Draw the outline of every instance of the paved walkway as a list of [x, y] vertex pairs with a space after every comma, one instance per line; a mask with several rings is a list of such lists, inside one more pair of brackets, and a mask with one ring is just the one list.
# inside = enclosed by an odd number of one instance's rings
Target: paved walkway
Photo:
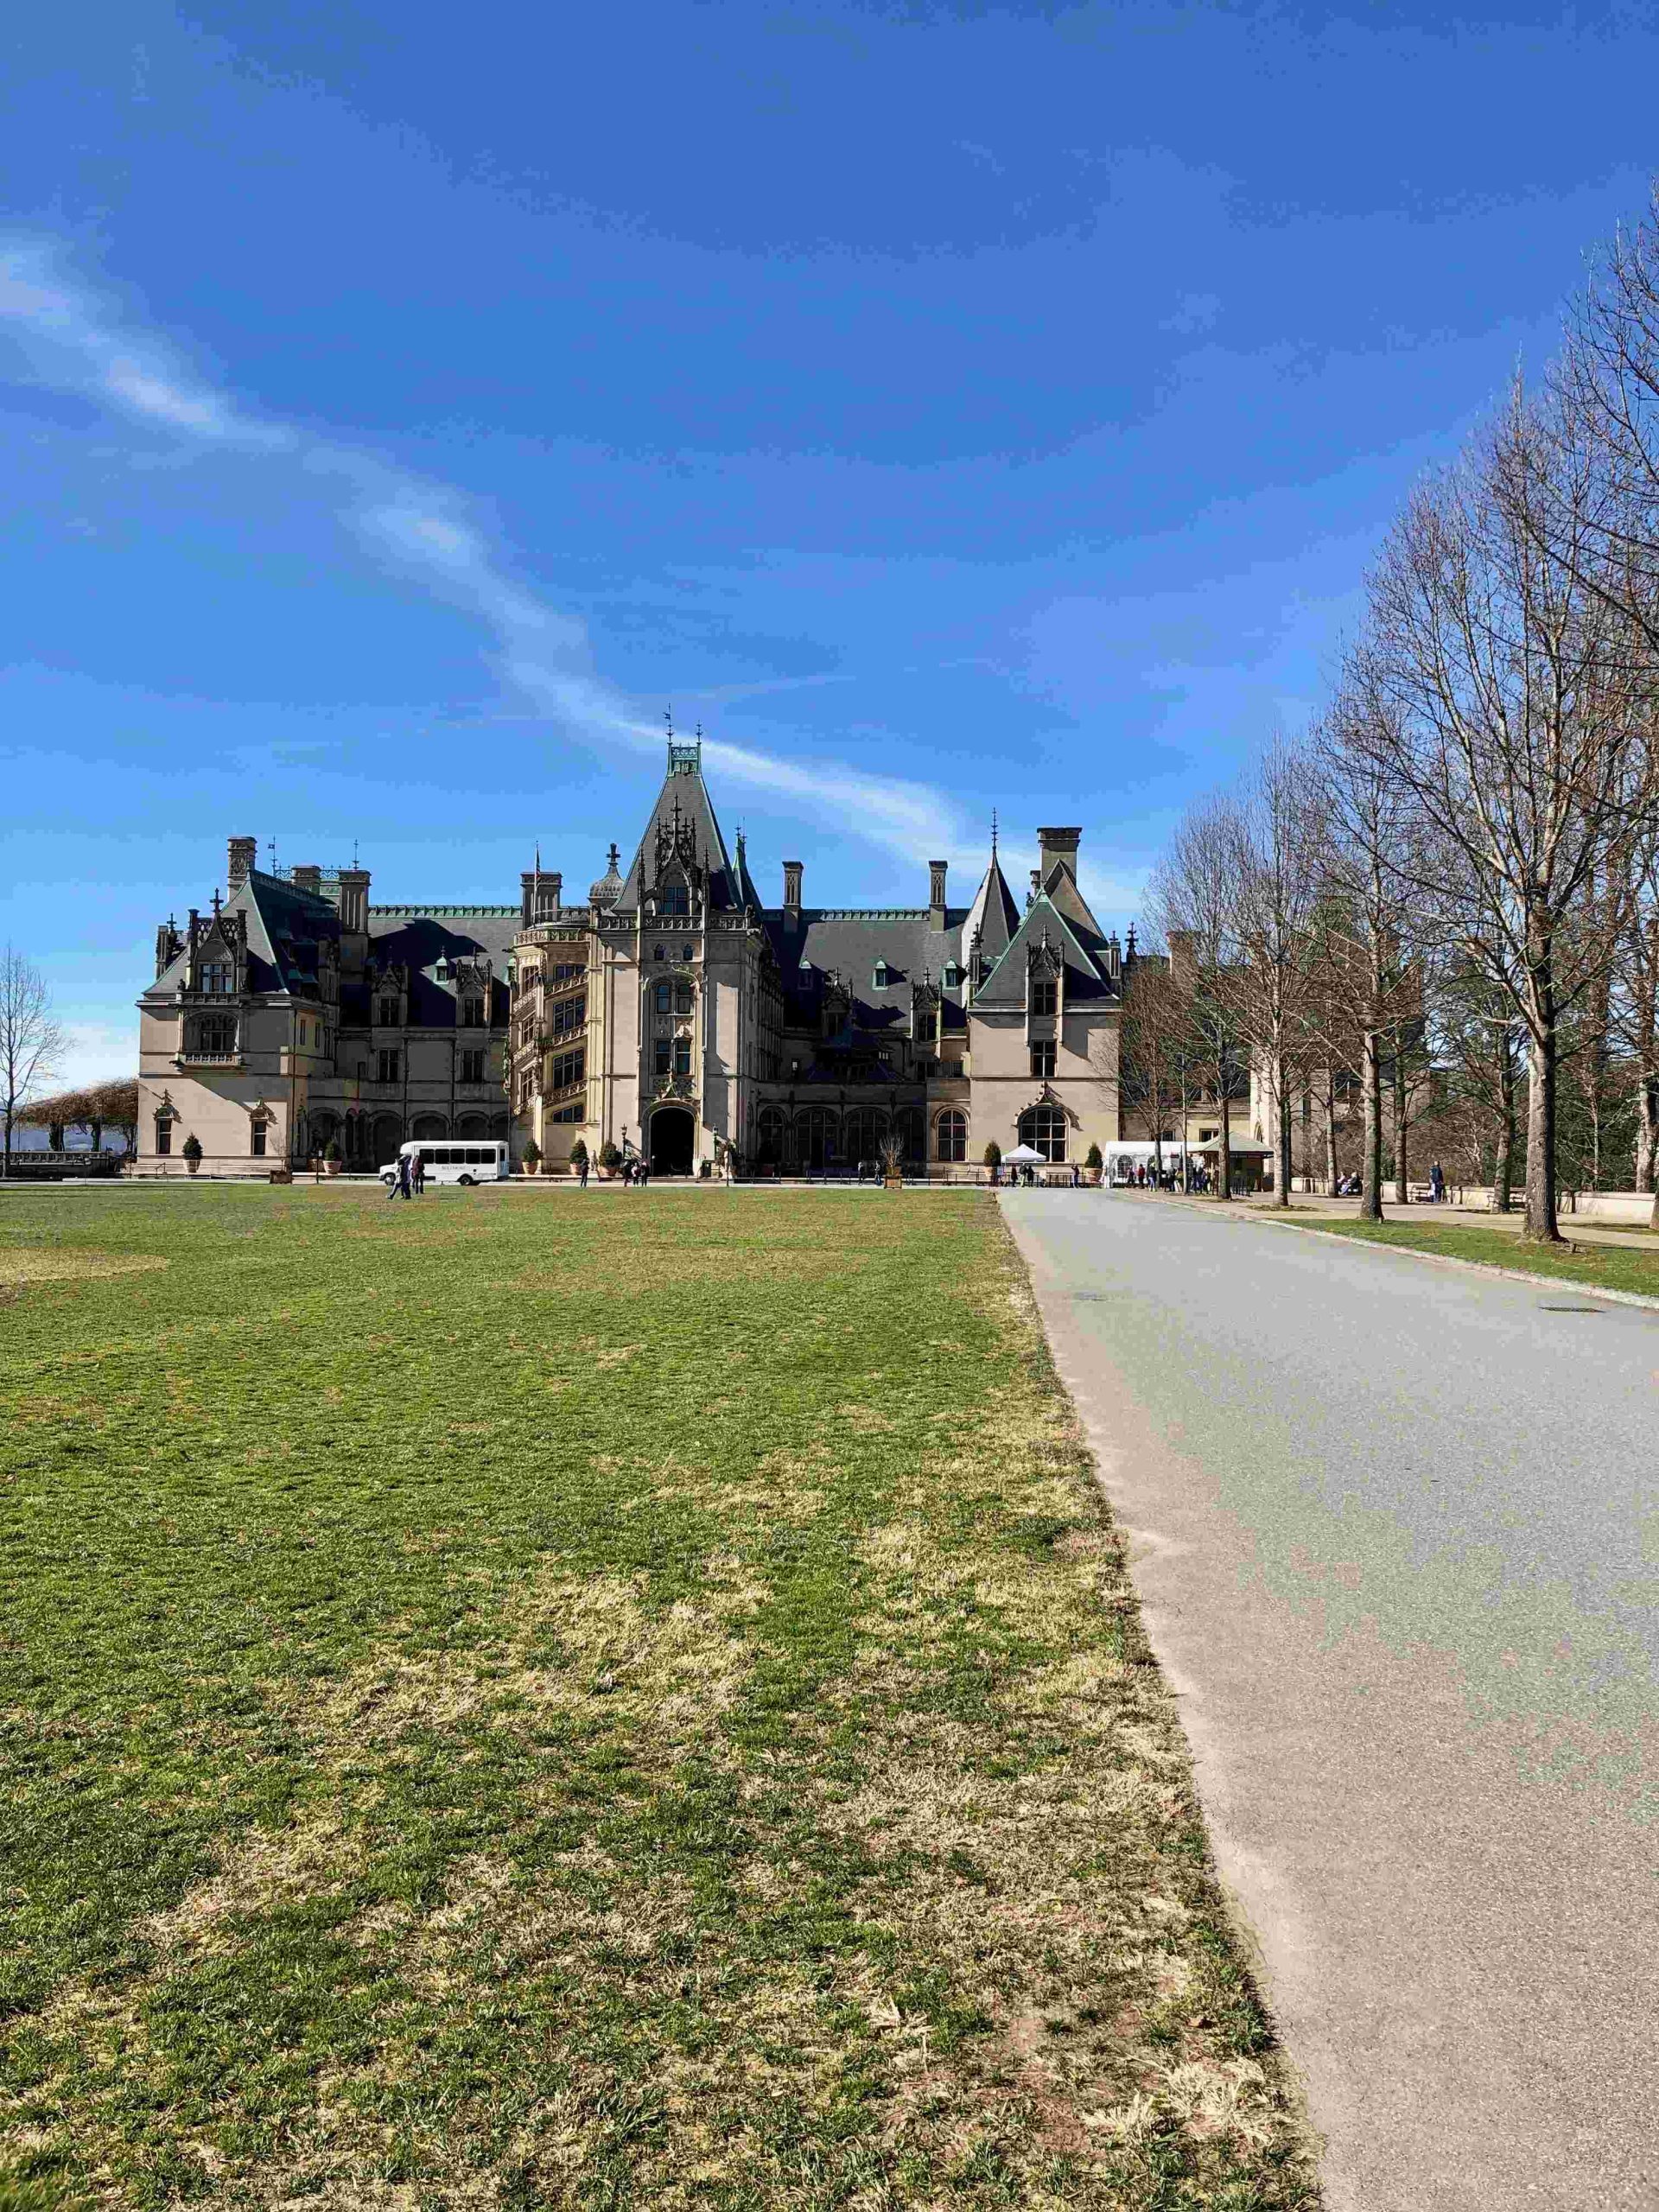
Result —
[[1180, 1696], [1222, 1869], [1260, 1938], [1269, 1998], [1327, 2144], [1325, 2181], [1333, 2212], [1472, 2212], [1659, 2206], [1659, 1314], [1598, 1302], [1573, 1284], [1543, 1288], [1132, 1197], [1013, 1192], [1002, 1205], [1029, 1263], [1060, 1367], [1088, 1425], [1116, 1510], [1129, 1533], [1151, 1635]]

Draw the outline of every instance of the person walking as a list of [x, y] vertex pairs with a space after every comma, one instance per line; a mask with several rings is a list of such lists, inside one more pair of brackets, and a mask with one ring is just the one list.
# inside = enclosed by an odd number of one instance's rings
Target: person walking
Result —
[[578, 1173], [579, 1187], [585, 1192], [588, 1185], [589, 1172], [589, 1160], [587, 1154], [584, 1150], [579, 1163]]
[[411, 1186], [413, 1195], [417, 1198], [423, 1196], [426, 1179], [426, 1173], [423, 1154], [417, 1153], [413, 1155], [411, 1164]]
[[397, 1179], [395, 1187], [396, 1195], [407, 1201], [411, 1198], [411, 1161], [410, 1154], [400, 1150], [397, 1166]]
[[1445, 1185], [1444, 1172], [1440, 1164], [1437, 1160], [1431, 1166], [1430, 1178], [1432, 1201], [1437, 1206], [1444, 1202]]

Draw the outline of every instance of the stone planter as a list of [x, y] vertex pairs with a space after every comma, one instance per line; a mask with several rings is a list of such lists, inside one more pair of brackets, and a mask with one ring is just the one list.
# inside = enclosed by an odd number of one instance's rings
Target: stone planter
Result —
[[343, 1162], [338, 1160], [329, 1159], [325, 1161], [326, 1173], [330, 1177], [335, 1177], [342, 1173]]
[[903, 1187], [903, 1174], [895, 1173], [886, 1175], [884, 1179], [884, 1186], [887, 1191], [901, 1191]]

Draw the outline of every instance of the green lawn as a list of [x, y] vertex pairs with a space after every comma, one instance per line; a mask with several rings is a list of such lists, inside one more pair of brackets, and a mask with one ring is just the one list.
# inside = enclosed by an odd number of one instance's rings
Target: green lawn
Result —
[[[1424, 1223], [1391, 1219], [1379, 1225], [1363, 1222], [1321, 1220], [1304, 1224], [1323, 1233], [1455, 1257], [1576, 1283], [1588, 1289], [1609, 1288], [1659, 1298], [1659, 1249], [1632, 1249], [1601, 1245], [1580, 1245], [1576, 1251], [1522, 1241], [1513, 1233], [1463, 1222]], [[1571, 1239], [1571, 1222], [1563, 1222], [1563, 1235]]]
[[1281, 2062], [1221, 1910], [1179, 1730], [995, 1207], [978, 1195], [435, 1192], [412, 1206], [358, 1190], [303, 1186], [28, 1193], [0, 1201], [2, 1652], [0, 2204], [475, 2207], [1289, 2207], [1313, 2202]]

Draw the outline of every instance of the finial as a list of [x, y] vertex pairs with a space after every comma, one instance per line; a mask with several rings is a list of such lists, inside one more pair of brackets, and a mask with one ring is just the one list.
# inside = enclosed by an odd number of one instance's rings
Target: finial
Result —
[[358, 839], [354, 836], [353, 845], [353, 867], [355, 872], [359, 866], [358, 855]]
[[613, 842], [609, 846], [607, 858], [609, 871], [615, 874], [619, 870], [620, 853], [618, 845]]
[[213, 907], [215, 917], [219, 914], [221, 904], [221, 898], [219, 890], [216, 887], [212, 898]]
[[671, 706], [664, 709], [664, 717], [668, 741], [672, 744], [674, 737], [674, 729], [672, 719]]
[[998, 844], [998, 817], [997, 810], [994, 806], [992, 815], [991, 835], [991, 855], [994, 861], [997, 856]]

